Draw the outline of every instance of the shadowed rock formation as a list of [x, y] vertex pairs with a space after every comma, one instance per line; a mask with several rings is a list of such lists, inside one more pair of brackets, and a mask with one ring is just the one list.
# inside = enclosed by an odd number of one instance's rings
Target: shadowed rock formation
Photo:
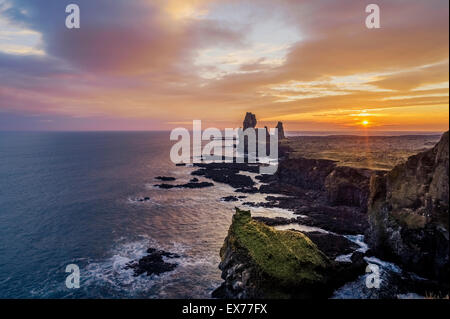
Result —
[[[240, 299], [255, 298], [301, 298], [328, 297], [334, 289], [338, 287], [351, 278], [356, 276], [363, 271], [364, 267], [361, 254], [355, 253], [352, 257], [353, 263], [340, 263], [331, 259], [344, 251], [348, 251], [350, 243], [344, 238], [335, 242], [335, 247], [330, 247], [323, 243], [336, 238], [322, 238], [323, 234], [311, 234], [311, 236], [316, 237], [317, 245], [305, 234], [295, 231], [279, 231], [260, 222], [253, 220], [249, 211], [243, 211], [236, 208], [236, 212], [220, 253], [222, 260], [219, 267], [222, 271], [222, 278], [226, 281], [212, 293], [214, 298], [236, 298]], [[327, 246], [328, 256], [317, 246]]]
[[392, 259], [400, 263], [406, 268], [426, 277], [435, 278], [447, 283], [449, 279], [449, 213], [448, 209], [449, 199], [449, 134], [447, 131], [434, 148], [410, 157], [407, 162], [397, 166], [385, 175], [373, 175], [370, 182], [370, 196], [368, 206], [370, 228], [367, 232], [369, 243], [381, 256]]
[[276, 128], [277, 130], [278, 128], [278, 139], [283, 139], [287, 138], [285, 136], [283, 125], [283, 123], [282, 122], [278, 122]]
[[255, 128], [257, 123], [256, 117], [253, 113], [249, 112], [247, 112], [245, 118], [243, 122], [243, 128], [244, 132], [247, 128]]
[[367, 211], [367, 203], [369, 195], [369, 185], [370, 177], [374, 172], [368, 169], [361, 169], [343, 166], [338, 166], [325, 179], [324, 183], [327, 193], [328, 202], [334, 205], [343, 205], [361, 207], [362, 211]]

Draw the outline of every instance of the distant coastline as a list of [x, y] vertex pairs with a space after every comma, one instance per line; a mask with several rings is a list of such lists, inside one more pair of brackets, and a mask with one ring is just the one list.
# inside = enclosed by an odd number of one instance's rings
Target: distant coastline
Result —
[[363, 132], [364, 131], [286, 131], [285, 133], [287, 137], [302, 136], [381, 136], [385, 137], [392, 136], [440, 136], [445, 132], [429, 131], [376, 131], [368, 130]]

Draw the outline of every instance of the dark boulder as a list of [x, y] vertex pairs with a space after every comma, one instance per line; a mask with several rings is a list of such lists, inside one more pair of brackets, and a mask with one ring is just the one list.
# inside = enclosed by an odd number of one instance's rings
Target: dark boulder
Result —
[[173, 177], [162, 176], [158, 176], [154, 179], [157, 179], [163, 181], [174, 181], [177, 179]]
[[139, 260], [128, 263], [125, 267], [125, 269], [134, 269], [134, 276], [138, 276], [145, 273], [149, 276], [154, 274], [159, 275], [162, 273], [172, 271], [177, 267], [177, 263], [169, 263], [164, 261], [163, 257], [170, 258], [179, 258], [180, 256], [176, 254], [152, 248], [147, 249], [147, 255], [143, 257]]
[[170, 184], [158, 184], [154, 186], [164, 189], [181, 188], [188, 188], [192, 189], [197, 188], [202, 188], [214, 186], [214, 184], [209, 182], [198, 182], [194, 183], [190, 182], [188, 183], [176, 185]]
[[222, 197], [221, 200], [227, 202], [235, 202], [239, 200], [236, 196], [225, 196], [227, 197]]

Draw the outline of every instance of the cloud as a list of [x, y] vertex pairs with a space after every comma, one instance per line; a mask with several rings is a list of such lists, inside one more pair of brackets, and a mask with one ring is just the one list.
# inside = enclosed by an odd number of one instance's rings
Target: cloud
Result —
[[[160, 70], [175, 69], [187, 63], [192, 56], [194, 49], [212, 43], [216, 44], [239, 41], [239, 34], [207, 20], [174, 19], [162, 5], [164, 1], [152, 1], [136, 0], [131, 2], [127, 1], [115, 1], [99, 0], [95, 1], [83, 0], [76, 2], [80, 6], [82, 27], [77, 30], [65, 28], [64, 22], [65, 16], [65, 3], [60, 1], [20, 0], [8, 3], [12, 6], [4, 11], [4, 15], [10, 20], [41, 33], [44, 43], [43, 48], [48, 55], [62, 59], [74, 66], [89, 72], [122, 73], [143, 73], [156, 72]], [[170, 1], [174, 9], [178, 2]]]
[[[27, 0], [0, 0], [0, 17], [19, 30], [26, 30], [39, 35], [40, 44], [16, 43], [17, 39], [0, 40], [0, 48], [11, 43], [40, 50], [40, 55], [35, 51], [0, 52], [0, 109], [14, 112], [122, 118], [132, 126], [134, 119], [158, 121], [162, 126], [202, 119], [210, 122], [239, 123], [243, 112], [253, 110], [261, 119], [296, 118], [298, 123], [317, 122], [316, 114], [340, 114], [338, 110], [348, 110], [353, 114], [364, 109], [386, 109], [415, 108], [422, 111], [426, 106], [448, 108], [448, 17], [448, 1], [435, 0], [425, 1], [418, 0], [378, 1], [381, 11], [381, 29], [366, 29], [365, 24], [365, 4], [357, 0], [327, 1], [313, 1], [291, 0], [246, 2], [234, 0], [132, 0], [78, 0], [81, 10], [81, 30], [65, 29], [65, 3], [61, 1]], [[342, 115], [337, 122], [350, 124], [349, 117]]]
[[381, 88], [400, 90], [410, 90], [427, 85], [445, 82], [448, 81], [449, 75], [449, 66], [448, 61], [429, 66], [425, 66], [397, 73], [377, 81], [371, 83]]

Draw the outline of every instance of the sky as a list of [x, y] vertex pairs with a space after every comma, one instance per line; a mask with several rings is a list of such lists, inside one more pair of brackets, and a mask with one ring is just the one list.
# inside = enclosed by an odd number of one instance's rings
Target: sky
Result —
[[[380, 7], [381, 29], [368, 29], [365, 23], [367, 2], [359, 0], [276, 0], [94, 0], [0, 0], [0, 130], [168, 130], [178, 127], [192, 128], [192, 120], [202, 120], [203, 127], [232, 128], [241, 126], [246, 111], [255, 112], [259, 126], [267, 125], [273, 127], [281, 120], [289, 131], [446, 131], [449, 126], [449, 0], [372, 0]], [[65, 8], [70, 2], [80, 6], [80, 29], [68, 29], [65, 25], [66, 15]]]

